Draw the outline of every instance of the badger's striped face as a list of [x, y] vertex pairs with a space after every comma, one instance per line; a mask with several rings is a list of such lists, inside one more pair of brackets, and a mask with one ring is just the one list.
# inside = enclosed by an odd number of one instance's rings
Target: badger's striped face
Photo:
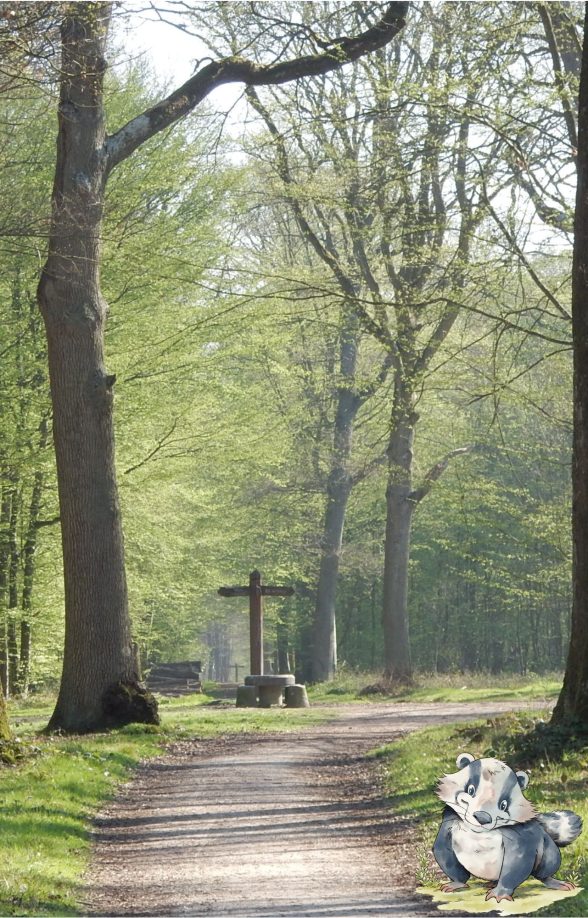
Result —
[[460, 770], [453, 774], [446, 775], [439, 781], [437, 792], [440, 799], [450, 806], [473, 831], [484, 832], [504, 826], [522, 823], [531, 819], [536, 815], [533, 805], [524, 797], [522, 790], [528, 785], [528, 777], [525, 772], [515, 772], [503, 762], [491, 758], [475, 759], [469, 753], [458, 756], [457, 763]]

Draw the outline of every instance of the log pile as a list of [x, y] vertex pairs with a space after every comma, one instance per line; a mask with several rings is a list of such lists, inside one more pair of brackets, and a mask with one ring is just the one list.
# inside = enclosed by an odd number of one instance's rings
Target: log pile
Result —
[[175, 696], [193, 693], [202, 691], [201, 675], [202, 671], [201, 661], [183, 661], [172, 663], [158, 663], [152, 665], [147, 676], [147, 684], [150, 691], [169, 696]]

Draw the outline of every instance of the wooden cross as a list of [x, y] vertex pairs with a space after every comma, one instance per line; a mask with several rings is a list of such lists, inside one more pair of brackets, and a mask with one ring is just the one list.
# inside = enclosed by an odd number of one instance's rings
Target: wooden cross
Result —
[[250, 620], [250, 675], [263, 675], [264, 668], [263, 645], [263, 596], [290, 596], [294, 594], [294, 590], [289, 587], [262, 585], [260, 572], [256, 570], [250, 573], [249, 586], [222, 587], [218, 589], [218, 593], [223, 597], [249, 596]]

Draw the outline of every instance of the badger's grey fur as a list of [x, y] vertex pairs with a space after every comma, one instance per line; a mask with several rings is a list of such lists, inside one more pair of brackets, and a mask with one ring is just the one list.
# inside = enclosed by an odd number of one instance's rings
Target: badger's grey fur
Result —
[[545, 830], [553, 839], [558, 847], [564, 847], [570, 844], [578, 837], [582, 830], [582, 819], [576, 814], [570, 811], [556, 811], [537, 815], [537, 820], [542, 825]]
[[471, 875], [487, 880], [492, 885], [485, 899], [512, 899], [514, 890], [531, 875], [550, 888], [570, 890], [574, 885], [553, 878], [561, 863], [559, 848], [571, 843], [581, 832], [582, 820], [571, 811], [537, 814], [532, 804], [522, 795], [529, 779], [525, 772], [514, 772], [503, 762], [490, 758], [476, 759], [467, 752], [457, 757], [458, 772], [446, 775], [439, 781], [437, 794], [446, 804], [441, 825], [433, 850], [436, 860], [451, 881], [441, 887], [447, 892], [464, 887]]

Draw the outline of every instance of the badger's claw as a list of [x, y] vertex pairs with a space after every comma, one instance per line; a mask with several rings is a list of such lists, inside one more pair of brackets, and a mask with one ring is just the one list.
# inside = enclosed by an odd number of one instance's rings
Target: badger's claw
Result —
[[444, 892], [453, 892], [462, 889], [467, 889], [468, 885], [457, 881], [455, 882], [450, 882], [441, 884], [440, 890]]
[[544, 885], [548, 888], [553, 889], [564, 891], [570, 891], [576, 888], [576, 885], [570, 881], [560, 881], [553, 877], [543, 881]]
[[497, 892], [495, 888], [489, 890], [485, 897], [486, 902], [492, 898], [495, 898], [499, 902], [505, 900], [514, 901], [512, 896], [508, 894], [501, 894]]

